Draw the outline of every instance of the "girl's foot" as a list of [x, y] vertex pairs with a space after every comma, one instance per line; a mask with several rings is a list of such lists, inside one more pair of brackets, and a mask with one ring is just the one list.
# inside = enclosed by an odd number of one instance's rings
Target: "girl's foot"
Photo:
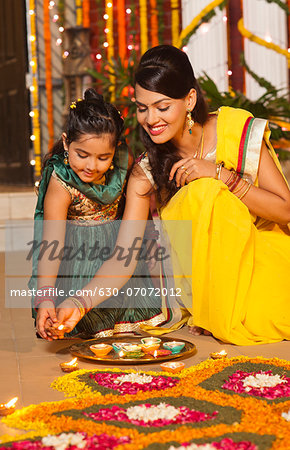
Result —
[[188, 327], [189, 329], [189, 333], [194, 335], [197, 336], [204, 334], [204, 335], [208, 336], [212, 336], [212, 334], [211, 332], [204, 329], [200, 327], [195, 326], [193, 327]]

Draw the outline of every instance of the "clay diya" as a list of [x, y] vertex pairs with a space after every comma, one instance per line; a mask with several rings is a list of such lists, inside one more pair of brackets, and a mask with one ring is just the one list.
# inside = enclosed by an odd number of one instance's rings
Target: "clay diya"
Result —
[[75, 358], [69, 362], [66, 362], [60, 363], [60, 366], [63, 372], [72, 372], [76, 370], [78, 370], [78, 365], [77, 358]]
[[112, 346], [108, 344], [101, 343], [99, 344], [95, 344], [90, 346], [90, 349], [96, 356], [101, 357], [105, 356], [111, 351], [113, 347]]
[[179, 372], [184, 369], [185, 365], [183, 362], [165, 362], [159, 365], [161, 367], [163, 371], [172, 372], [170, 373], [175, 373]]

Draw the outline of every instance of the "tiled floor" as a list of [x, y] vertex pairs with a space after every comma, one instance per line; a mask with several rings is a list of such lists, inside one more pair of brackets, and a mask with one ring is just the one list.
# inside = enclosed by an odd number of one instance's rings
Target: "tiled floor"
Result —
[[[0, 254], [1, 279], [0, 330], [0, 403], [9, 401], [12, 397], [19, 396], [17, 407], [48, 401], [54, 401], [64, 399], [63, 394], [50, 388], [51, 382], [62, 373], [59, 367], [59, 362], [69, 361], [71, 357], [68, 348], [71, 342], [65, 341], [46, 342], [35, 337], [30, 310], [26, 309], [5, 309], [4, 288], [5, 277], [4, 272], [4, 255]], [[170, 334], [171, 337], [188, 339], [196, 345], [197, 351], [195, 355], [185, 360], [186, 366], [194, 365], [208, 358], [210, 352], [226, 349], [229, 356], [241, 355], [275, 357], [290, 359], [290, 342], [283, 342], [275, 344], [262, 345], [247, 347], [240, 347], [222, 344], [211, 337], [204, 336], [196, 337], [189, 335], [186, 328]], [[80, 368], [86, 368], [101, 367], [92, 362], [79, 361]], [[15, 434], [15, 430], [8, 429], [0, 423], [0, 435], [4, 433]], [[146, 370], [160, 370], [159, 365], [137, 366]]]

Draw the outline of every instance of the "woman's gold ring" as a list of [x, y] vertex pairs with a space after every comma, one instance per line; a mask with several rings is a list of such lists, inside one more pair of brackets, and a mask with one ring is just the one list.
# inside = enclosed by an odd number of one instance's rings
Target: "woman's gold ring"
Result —
[[185, 166], [181, 166], [181, 169], [185, 171], [186, 169], [186, 167]]
[[189, 175], [189, 172], [186, 170], [183, 172], [188, 175]]

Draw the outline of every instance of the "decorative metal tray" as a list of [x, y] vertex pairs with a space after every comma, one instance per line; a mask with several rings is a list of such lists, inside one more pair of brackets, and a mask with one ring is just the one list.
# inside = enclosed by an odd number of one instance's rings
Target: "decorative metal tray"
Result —
[[93, 339], [94, 340], [89, 340], [76, 344], [72, 345], [69, 349], [72, 355], [80, 358], [87, 359], [101, 363], [121, 365], [119, 364], [130, 365], [131, 363], [138, 364], [148, 364], [160, 363], [166, 361], [175, 360], [181, 358], [187, 358], [196, 353], [196, 349], [195, 345], [188, 341], [181, 339], [162, 337], [157, 337], [161, 339], [160, 349], [163, 349], [163, 343], [168, 342], [184, 342], [185, 346], [179, 353], [175, 354], [163, 355], [154, 357], [154, 356], [145, 353], [141, 358], [121, 357], [115, 350], [111, 350], [111, 352], [105, 356], [96, 356], [90, 349], [90, 345], [105, 343], [103, 344], [121, 343], [140, 344], [142, 337], [116, 337], [112, 337]]

